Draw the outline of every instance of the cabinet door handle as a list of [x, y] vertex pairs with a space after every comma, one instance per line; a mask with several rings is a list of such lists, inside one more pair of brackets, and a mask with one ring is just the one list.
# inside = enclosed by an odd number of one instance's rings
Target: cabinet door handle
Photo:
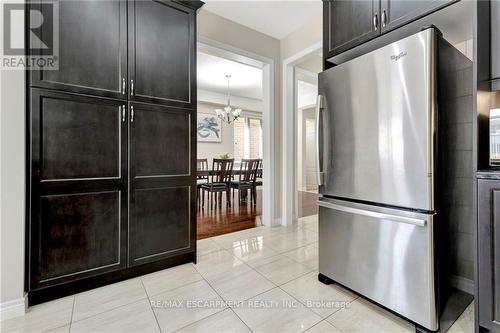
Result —
[[131, 95], [134, 95], [134, 80], [131, 80], [130, 83]]
[[126, 80], [123, 76], [122, 81], [122, 94], [125, 94], [126, 92]]
[[125, 122], [126, 120], [126, 109], [125, 105], [123, 105], [121, 106], [122, 112], [122, 122]]
[[134, 120], [134, 107], [132, 104], [131, 109], [131, 121], [133, 124]]
[[382, 18], [381, 16], [382, 22], [382, 27], [385, 27], [387, 22], [387, 16], [385, 8], [382, 13]]
[[373, 18], [373, 25], [375, 30], [378, 30], [378, 14], [375, 14]]

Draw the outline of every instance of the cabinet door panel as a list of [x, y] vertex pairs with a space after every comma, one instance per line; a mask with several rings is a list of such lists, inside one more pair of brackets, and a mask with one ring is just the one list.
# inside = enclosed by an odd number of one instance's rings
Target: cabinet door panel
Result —
[[132, 197], [133, 198], [131, 224], [131, 264], [139, 264], [146, 261], [156, 260], [179, 253], [181, 251], [190, 249], [190, 238], [191, 190], [189, 186], [146, 189], [139, 189], [135, 191]]
[[134, 121], [131, 128], [134, 147], [134, 155], [133, 165], [135, 169], [133, 174], [137, 177], [165, 176], [164, 177], [184, 175], [190, 175], [191, 143], [191, 113], [187, 110], [167, 108], [160, 108], [148, 105], [138, 104], [133, 104], [134, 112]]
[[134, 113], [130, 126], [131, 157], [130, 162], [130, 186], [131, 206], [130, 210], [131, 244], [129, 264], [135, 265], [168, 257], [181, 253], [193, 251], [195, 244], [196, 221], [195, 204], [195, 176], [192, 172], [196, 154], [196, 143], [193, 138], [194, 129], [193, 110], [188, 110], [176, 108], [138, 103], [131, 103], [129, 112]]
[[[454, 0], [381, 0], [381, 8], [382, 32], [390, 30], [399, 26], [410, 22], [435, 10], [452, 2]], [[384, 15], [385, 17], [385, 23], [384, 20]]]
[[196, 86], [194, 74], [195, 68], [195, 36], [194, 11], [170, 2], [146, 0], [129, 2], [129, 33], [130, 79], [131, 99], [136, 101], [151, 102], [183, 107], [194, 107], [194, 90]]
[[479, 291], [479, 321], [480, 325], [494, 331], [500, 331], [500, 287], [500, 250], [500, 181], [490, 180], [478, 180], [478, 269]]
[[32, 82], [33, 86], [125, 99], [126, 95], [122, 88], [126, 86], [127, 75], [126, 24], [126, 2], [118, 0], [103, 1], [99, 0], [87, 0], [83, 1], [58, 1], [59, 13], [59, 70], [32, 71]]
[[[367, 1], [354, 1], [332, 0], [324, 2], [325, 28], [324, 35], [325, 37], [324, 44], [328, 46], [328, 58], [369, 40], [379, 35], [380, 29], [379, 0]], [[375, 16], [378, 23], [375, 28], [374, 20]]]
[[35, 156], [39, 161], [40, 181], [68, 180], [72, 179], [121, 178], [122, 128], [122, 111], [125, 105], [121, 102], [49, 92], [42, 92], [35, 90], [32, 95], [33, 99], [32, 110], [34, 137], [34, 150]]
[[32, 224], [33, 239], [32, 254], [34, 266], [34, 285], [48, 283], [55, 279], [68, 279], [76, 278], [80, 275], [97, 271], [108, 271], [124, 265], [121, 259], [121, 209], [121, 191], [104, 192], [45, 195], [40, 197], [40, 218]]

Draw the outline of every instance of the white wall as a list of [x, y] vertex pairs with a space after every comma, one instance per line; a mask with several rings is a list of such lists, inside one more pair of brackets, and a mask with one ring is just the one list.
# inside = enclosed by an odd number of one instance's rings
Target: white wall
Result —
[[[3, 319], [24, 313], [24, 264], [25, 228], [25, 72], [20, 70], [0, 70], [0, 180], [0, 285], [0, 314]], [[3, 13], [0, 11], [0, 27], [3, 27]]]
[[307, 48], [317, 43], [322, 41], [322, 16], [319, 16], [312, 19], [299, 29], [293, 32], [281, 40], [280, 49], [281, 59], [285, 59], [290, 57]]
[[[210, 166], [211, 166], [213, 158], [218, 158], [224, 154], [228, 154], [233, 158], [234, 148], [234, 127], [222, 121], [222, 142], [197, 142], [197, 158], [207, 158]], [[198, 113], [204, 113], [215, 114], [214, 109], [222, 107], [221, 105], [218, 105], [198, 102]]]
[[23, 71], [1, 71], [1, 93], [0, 97], [1, 103], [0, 117], [1, 145], [0, 185], [1, 189], [0, 205], [0, 240], [1, 244], [0, 265], [0, 278], [1, 282], [0, 299], [3, 315], [5, 303], [22, 299], [24, 295], [24, 255], [25, 233], [25, 108], [25, 77]]

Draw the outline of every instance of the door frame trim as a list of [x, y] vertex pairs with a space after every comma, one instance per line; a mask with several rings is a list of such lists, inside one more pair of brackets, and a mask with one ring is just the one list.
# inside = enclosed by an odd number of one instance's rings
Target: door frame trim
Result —
[[282, 196], [282, 217], [281, 224], [287, 226], [295, 224], [298, 218], [297, 209], [297, 180], [296, 141], [297, 107], [294, 66], [312, 55], [322, 51], [322, 42], [319, 41], [289, 57], [283, 60], [282, 65], [282, 110], [283, 116], [282, 131], [283, 153]]
[[266, 226], [272, 226], [280, 224], [279, 220], [275, 218], [275, 201], [276, 187], [274, 183], [275, 175], [275, 139], [273, 131], [275, 122], [275, 109], [274, 105], [275, 99], [274, 93], [275, 81], [275, 65], [273, 59], [263, 56], [199, 35], [197, 37], [197, 51], [206, 50], [217, 56], [234, 61], [262, 69], [263, 106], [262, 115], [262, 135], [263, 163], [263, 176], [262, 223]]

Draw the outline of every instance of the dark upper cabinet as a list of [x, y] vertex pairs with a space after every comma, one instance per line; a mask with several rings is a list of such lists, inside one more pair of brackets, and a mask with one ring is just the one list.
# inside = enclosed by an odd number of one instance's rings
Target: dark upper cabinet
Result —
[[490, 34], [491, 42], [491, 78], [497, 80], [496, 89], [500, 91], [500, 1], [491, 1], [490, 9], [491, 21], [491, 36]]
[[500, 250], [500, 180], [489, 180], [479, 179], [478, 184], [478, 252], [477, 256], [478, 262], [478, 288], [479, 294], [476, 298], [479, 302], [478, 306], [479, 312], [478, 314], [479, 324], [483, 327], [495, 332], [500, 332], [500, 287]]
[[388, 31], [409, 22], [433, 11], [445, 5], [451, 1], [449, 0], [419, 0], [407, 1], [381, 0], [381, 26], [382, 32]]
[[68, 1], [57, 1], [59, 12], [59, 70], [31, 71], [31, 82], [32, 86], [100, 96], [126, 99], [127, 69], [127, 30], [126, 1], [114, 0], [104, 1], [100, 0]]
[[130, 103], [130, 141], [131, 145], [130, 170], [130, 189], [131, 193], [130, 216], [130, 252], [129, 261], [132, 266], [193, 250], [195, 239], [195, 211], [194, 200], [195, 180], [193, 172], [195, 165], [195, 150], [194, 111], [162, 106], [138, 103]]
[[324, 1], [323, 5], [324, 17], [324, 45], [327, 45], [327, 51], [329, 56], [340, 53], [375, 37], [379, 35], [380, 31], [379, 0], [359, 1], [340, 1], [334, 0], [332, 1]]
[[130, 99], [134, 101], [162, 104], [181, 107], [195, 107], [194, 99], [196, 86], [195, 69], [195, 11], [191, 9], [172, 2], [147, 0], [129, 1], [129, 26], [129, 85]]
[[324, 51], [324, 58], [327, 59], [357, 46], [391, 30], [415, 20], [453, 2], [455, 0], [374, 0], [362, 1], [330, 0], [323, 0], [323, 44], [327, 46]]

